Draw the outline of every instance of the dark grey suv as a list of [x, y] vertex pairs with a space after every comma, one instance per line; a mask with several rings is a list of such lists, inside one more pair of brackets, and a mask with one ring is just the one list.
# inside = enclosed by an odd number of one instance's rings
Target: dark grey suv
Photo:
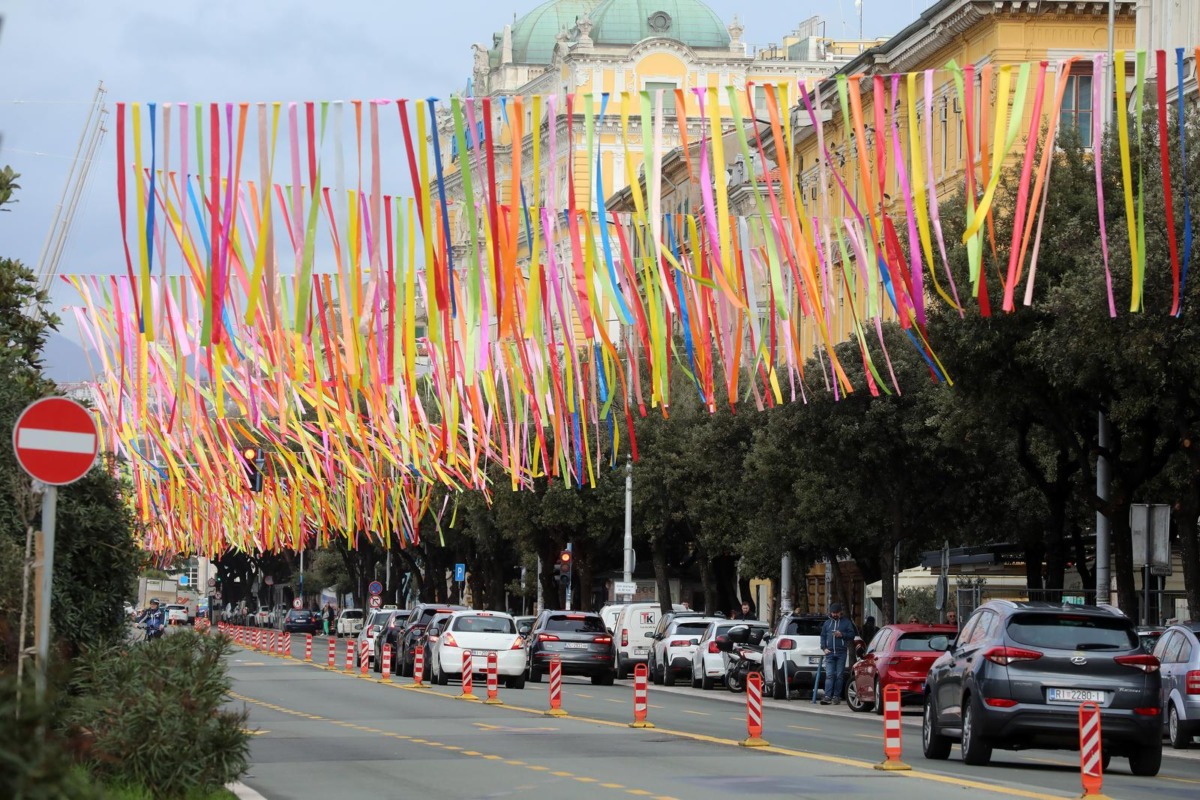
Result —
[[1118, 612], [1106, 608], [999, 600], [983, 604], [970, 616], [956, 641], [931, 640], [930, 647], [947, 649], [934, 663], [926, 679], [922, 741], [926, 759], [947, 759], [953, 741], [960, 741], [963, 762], [975, 765], [988, 764], [994, 747], [1012, 750], [1034, 748], [1079, 750], [1078, 708], [1082, 702], [1091, 701], [1101, 707], [1102, 747], [1105, 765], [1113, 755], [1128, 757], [1134, 775], [1151, 776], [1158, 774], [1162, 755], [1159, 661], [1142, 649], [1133, 623]]

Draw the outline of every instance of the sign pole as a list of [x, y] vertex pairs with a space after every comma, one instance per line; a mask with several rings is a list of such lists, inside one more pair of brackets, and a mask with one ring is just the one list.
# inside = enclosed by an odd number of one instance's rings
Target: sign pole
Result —
[[42, 579], [39, 591], [41, 601], [38, 610], [38, 617], [36, 621], [36, 635], [38, 659], [38, 667], [36, 685], [36, 695], [39, 703], [44, 702], [48, 668], [50, 633], [50, 617], [57, 505], [57, 486], [45, 485], [42, 491], [42, 529], [44, 550], [42, 568]]

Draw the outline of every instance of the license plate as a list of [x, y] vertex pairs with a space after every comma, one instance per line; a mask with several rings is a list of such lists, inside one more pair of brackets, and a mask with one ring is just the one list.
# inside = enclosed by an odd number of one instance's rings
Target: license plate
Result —
[[565, 645], [565, 649], [587, 649], [588, 645], [585, 643], [569, 643]]
[[1064, 688], [1048, 688], [1047, 693], [1047, 701], [1054, 703], [1072, 703], [1093, 702], [1103, 705], [1107, 700], [1107, 693], [1102, 690], [1087, 690]]
[[648, 647], [636, 647], [634, 650], [635, 654], [639, 654], [640, 655], [648, 653]]
[[823, 659], [819, 656], [809, 656], [808, 661], [809, 665], [817, 665], [821, 663]]

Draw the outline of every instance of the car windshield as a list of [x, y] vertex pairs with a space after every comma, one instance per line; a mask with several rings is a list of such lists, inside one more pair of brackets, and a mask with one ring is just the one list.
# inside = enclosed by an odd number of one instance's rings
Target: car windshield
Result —
[[679, 635], [700, 637], [711, 623], [705, 622], [687, 622], [676, 625], [674, 632], [675, 635]]
[[1017, 614], [1009, 622], [1007, 628], [1009, 636], [1017, 643], [1036, 647], [1073, 650], [1120, 650], [1140, 647], [1136, 634], [1128, 620], [1122, 619], [1070, 614]]
[[452, 630], [465, 633], [496, 633], [503, 634], [508, 633], [515, 634], [516, 630], [512, 619], [503, 617], [464, 616], [457, 618], [454, 622]]
[[909, 652], [921, 652], [926, 653], [931, 652], [929, 645], [930, 640], [937, 636], [945, 636], [949, 635], [945, 633], [929, 632], [922, 632], [918, 633], [911, 633], [903, 635], [895, 645], [896, 651]]
[[363, 615], [361, 611], [351, 610], [343, 612], [343, 618], [348, 619], [361, 619]]
[[792, 618], [787, 625], [784, 635], [791, 636], [820, 636], [822, 627], [824, 620], [819, 618]]
[[548, 617], [544, 630], [550, 631], [576, 633], [606, 633], [606, 627], [600, 617], [580, 614], [562, 614]]

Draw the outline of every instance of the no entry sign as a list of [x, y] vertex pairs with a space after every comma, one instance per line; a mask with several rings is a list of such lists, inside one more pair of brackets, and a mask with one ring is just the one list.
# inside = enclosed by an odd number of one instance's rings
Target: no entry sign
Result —
[[49, 485], [58, 486], [73, 483], [85, 475], [94, 464], [98, 448], [98, 434], [92, 415], [76, 401], [61, 397], [51, 397], [34, 402], [23, 411], [14, 427], [13, 440], [16, 456], [23, 469], [35, 479]]

